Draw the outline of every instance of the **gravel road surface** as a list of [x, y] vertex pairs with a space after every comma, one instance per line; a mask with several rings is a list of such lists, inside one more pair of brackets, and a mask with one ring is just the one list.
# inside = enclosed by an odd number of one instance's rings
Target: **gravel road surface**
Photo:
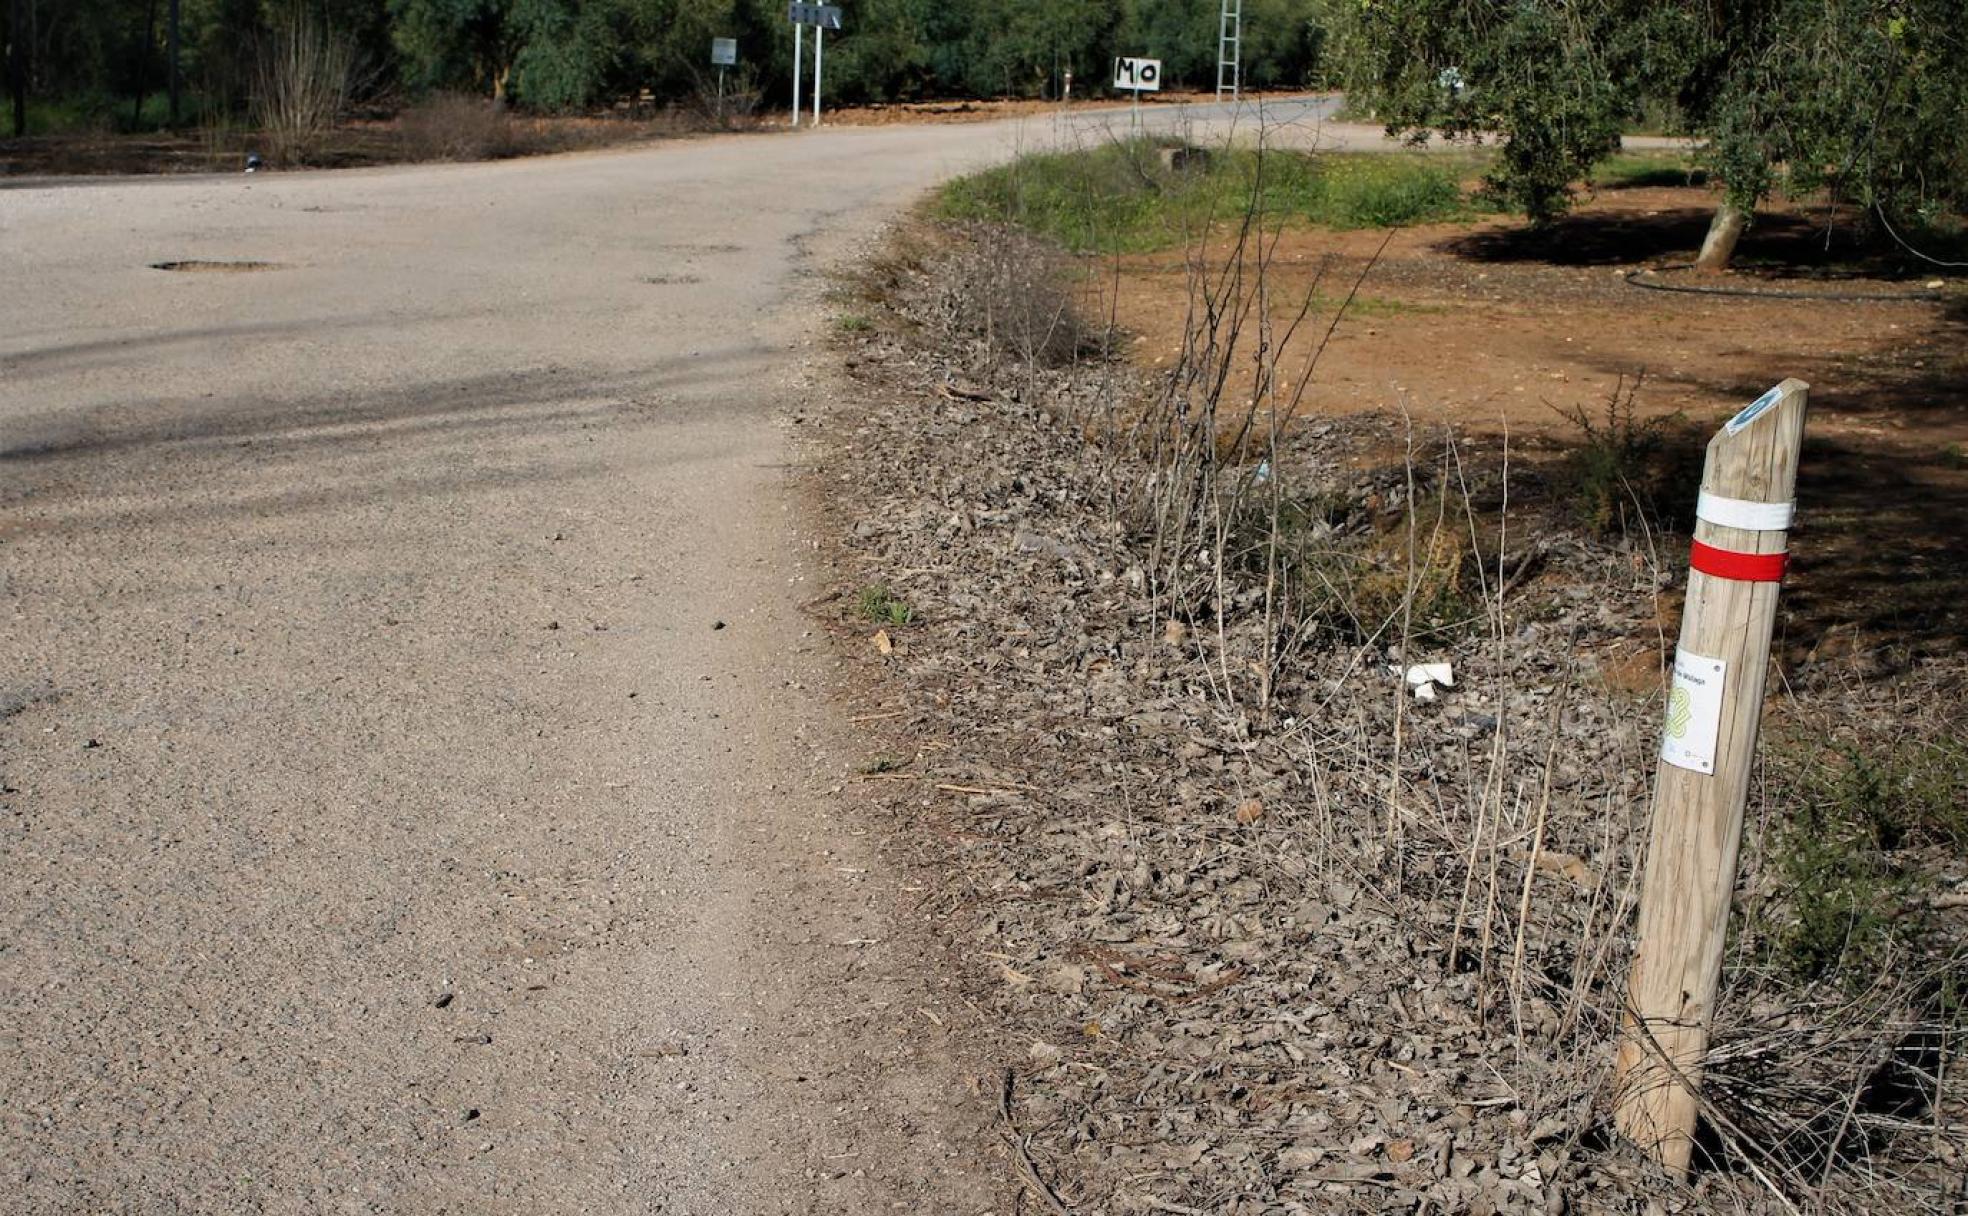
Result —
[[[825, 376], [803, 354], [828, 325], [823, 265], [937, 178], [1055, 137], [1056, 124], [1028, 122], [733, 137], [504, 164], [0, 186], [0, 1006], [0, 1210], [27, 1212], [974, 1212], [1008, 1210], [1004, 1167], [987, 1152], [990, 1094], [974, 1094], [917, 1009], [956, 998], [916, 968], [892, 910], [902, 876], [884, 873], [840, 783], [857, 756], [851, 727], [825, 688], [834, 662], [797, 607], [810, 596], [788, 482], [794, 414], [824, 407]], [[263, 261], [259, 271], [156, 270], [155, 262]]]

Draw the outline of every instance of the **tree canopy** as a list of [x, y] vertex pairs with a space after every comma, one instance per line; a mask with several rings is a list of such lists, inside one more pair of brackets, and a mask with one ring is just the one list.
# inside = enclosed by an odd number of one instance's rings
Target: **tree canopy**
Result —
[[1650, 107], [1667, 112], [1676, 131], [1699, 138], [1698, 156], [1726, 188], [1717, 226], [1737, 230], [1757, 201], [1776, 188], [1795, 195], [1826, 188], [1879, 223], [1921, 226], [1958, 212], [1968, 196], [1968, 4], [1961, 0], [1668, 0], [1363, 0], [1334, 8], [1340, 62], [1355, 100], [1374, 106], [1394, 130], [1471, 138], [1493, 131], [1503, 140], [1493, 186], [1537, 220], [1551, 219], [1567, 208], [1573, 183], [1619, 146], [1620, 133]]
[[[541, 110], [576, 110], [648, 91], [663, 100], [689, 97], [708, 78], [708, 43], [714, 35], [738, 39], [741, 68], [774, 98], [787, 92], [792, 68], [792, 32], [781, 0], [182, 0], [184, 85], [209, 111], [243, 106], [256, 45], [299, 13], [352, 44], [375, 89], [401, 94], [459, 89]], [[1215, 81], [1218, 0], [841, 0], [847, 27], [827, 41], [827, 92], [844, 103], [949, 96], [1058, 96], [1066, 71], [1075, 72], [1081, 97], [1103, 85], [1111, 58], [1125, 53], [1163, 58], [1169, 83], [1209, 88]], [[30, 95], [44, 103], [119, 113], [120, 100], [160, 87], [166, 75], [159, 0], [10, 0], [21, 12], [19, 42]], [[1309, 83], [1318, 69], [1321, 0], [1245, 0], [1245, 81], [1260, 87]]]

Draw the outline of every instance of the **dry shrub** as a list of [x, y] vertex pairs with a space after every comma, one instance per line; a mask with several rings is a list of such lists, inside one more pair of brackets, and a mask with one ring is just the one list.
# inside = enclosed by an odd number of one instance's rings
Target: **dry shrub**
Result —
[[939, 265], [949, 243], [939, 231], [924, 223], [912, 222], [898, 225], [866, 256], [843, 271], [854, 294], [866, 303], [885, 309], [900, 308], [908, 296], [927, 282], [933, 264]]
[[746, 124], [762, 102], [763, 96], [756, 67], [748, 65], [726, 73], [721, 82], [716, 75], [694, 70], [694, 87], [686, 104], [707, 127], [719, 130], [729, 130]]
[[1335, 599], [1335, 616], [1341, 611], [1363, 638], [1398, 630], [1404, 619], [1410, 632], [1438, 635], [1482, 619], [1483, 605], [1471, 597], [1465, 576], [1468, 553], [1467, 539], [1450, 527], [1436, 526], [1418, 540], [1399, 527], [1375, 534], [1360, 550], [1350, 583], [1325, 584]]
[[298, 10], [290, 21], [260, 44], [255, 66], [254, 119], [264, 133], [268, 157], [276, 164], [306, 164], [317, 155], [321, 140], [342, 118], [355, 87], [356, 52], [352, 42]]
[[1084, 327], [1074, 297], [1069, 259], [1058, 246], [1014, 227], [994, 224], [972, 224], [957, 256], [942, 268], [943, 308], [950, 331], [983, 338], [990, 346], [1030, 367], [1051, 368], [1067, 365], [1099, 348], [1098, 338]]
[[399, 120], [399, 133], [411, 159], [463, 161], [489, 159], [509, 155], [514, 149], [514, 135], [510, 116], [503, 106], [484, 99], [457, 93], [439, 93], [403, 112]]

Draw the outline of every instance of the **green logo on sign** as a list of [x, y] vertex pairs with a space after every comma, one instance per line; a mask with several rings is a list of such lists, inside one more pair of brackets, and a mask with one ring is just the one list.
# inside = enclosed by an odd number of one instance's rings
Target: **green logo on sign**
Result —
[[1673, 688], [1668, 705], [1666, 721], [1667, 734], [1670, 738], [1679, 739], [1685, 737], [1691, 721], [1692, 713], [1691, 695], [1686, 687], [1677, 685]]

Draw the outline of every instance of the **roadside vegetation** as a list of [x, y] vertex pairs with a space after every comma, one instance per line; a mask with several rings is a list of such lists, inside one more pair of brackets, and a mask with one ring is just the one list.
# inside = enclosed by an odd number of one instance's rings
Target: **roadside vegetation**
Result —
[[951, 181], [941, 192], [937, 211], [945, 218], [1013, 223], [1078, 253], [1144, 252], [1187, 245], [1227, 216], [1250, 213], [1259, 224], [1303, 221], [1341, 228], [1378, 228], [1454, 219], [1474, 213], [1475, 205], [1461, 187], [1459, 170], [1470, 162], [1423, 155], [1347, 154], [1316, 155], [1293, 151], [1203, 150], [1173, 139], [1137, 138], [1074, 151], [1027, 154], [1006, 165]]
[[[1507, 353], [1496, 315], [1551, 295], [1570, 308], [1638, 302], [1615, 254], [1519, 242], [1523, 221], [1487, 215], [1463, 184], [1480, 166], [1418, 155], [1379, 162], [1138, 142], [1034, 156], [954, 183], [858, 277], [855, 375], [913, 387], [922, 407], [858, 415], [831, 467], [849, 470], [843, 577], [932, 608], [905, 653], [865, 646], [865, 606], [842, 629], [888, 665], [900, 724], [883, 754], [915, 751], [894, 806], [960, 843], [930, 861], [992, 896], [961, 951], [992, 960], [977, 989], [1004, 1026], [1007, 1134], [1026, 1148], [1027, 1182], [1072, 1210], [1217, 1211], [1234, 1192], [1269, 1210], [1943, 1212], [1960, 1203], [1968, 1124], [1959, 1077], [1968, 1027], [1968, 872], [1961, 867], [1968, 758], [1950, 687], [1968, 674], [1951, 617], [1861, 616], [1836, 587], [1849, 554], [1827, 501], [1780, 651], [1708, 1068], [1700, 1171], [1685, 1185], [1654, 1172], [1610, 1133], [1608, 1064], [1622, 1014], [1661, 703], [1705, 420], [1655, 407], [1656, 380], [1637, 366], [1538, 394], [1504, 435], [1413, 413], [1417, 368], [1346, 354], [1382, 326], [1417, 325], [1462, 374]], [[1607, 164], [1600, 189], [1686, 192], [1633, 207], [1687, 206], [1686, 161], [1652, 156]], [[1379, 408], [1326, 413], [1337, 366], [1382, 377]], [[1413, 302], [1429, 262], [1444, 262], [1465, 303]], [[1607, 227], [1604, 240], [1651, 235], [1624, 210]], [[1548, 386], [1550, 350], [1571, 338], [1529, 338]], [[1600, 264], [1522, 265], [1580, 253]], [[1845, 644], [1860, 628], [1899, 632]]]
[[[206, 166], [193, 135], [246, 142], [279, 163], [336, 164], [411, 156], [435, 142], [448, 157], [471, 145], [507, 155], [547, 147], [546, 138], [521, 126], [508, 139], [379, 138], [376, 128], [437, 98], [448, 98], [444, 122], [464, 126], [464, 101], [524, 124], [549, 116], [611, 123], [605, 131], [575, 130], [585, 140], [748, 126], [760, 108], [787, 106], [794, 76], [794, 39], [785, 4], [754, 0], [343, 0], [187, 0], [164, 7], [148, 0], [16, 0], [0, 22], [0, 68], [16, 112], [0, 115], [0, 136], [82, 144], [170, 138], [169, 156], [127, 147], [120, 161], [92, 148], [67, 161], [43, 151], [29, 163], [36, 169]], [[888, 0], [848, 8], [844, 28], [827, 34], [825, 84], [828, 106], [984, 98], [1065, 98], [1112, 98], [1103, 80], [1117, 54], [1153, 55], [1163, 60], [1165, 88], [1210, 88], [1215, 82], [1219, 9], [1212, 4], [1076, 0], [1065, 11], [1041, 0]], [[1245, 0], [1241, 71], [1248, 89], [1296, 89], [1322, 81], [1326, 0]], [[333, 112], [292, 127], [296, 89], [332, 105]], [[738, 62], [722, 73], [708, 61], [712, 38], [735, 39]], [[303, 42], [316, 52], [301, 60], [292, 53]]]
[[1699, 165], [1721, 188], [1698, 262], [1705, 269], [1725, 269], [1759, 202], [1779, 193], [1795, 197], [1823, 192], [1852, 209], [1848, 219], [1872, 235], [1917, 249], [1958, 235], [1968, 187], [1968, 73], [1959, 68], [1968, 49], [1968, 26], [1958, 0], [1919, 0], [1883, 6], [1862, 0], [1786, 0], [1755, 6], [1698, 3], [1522, 5], [1481, 11], [1433, 0], [1393, 0], [1328, 9], [1334, 58], [1351, 98], [1395, 129], [1462, 140], [1504, 135], [1490, 181], [1497, 192], [1541, 223], [1563, 214], [1595, 166], [1619, 151], [1621, 132], [1640, 126], [1699, 137]]
[[1699, 186], [1708, 184], [1709, 173], [1696, 162], [1691, 152], [1619, 152], [1595, 164], [1589, 172], [1587, 182], [1590, 188], [1620, 190], [1658, 187]]
[[[1885, 968], [1921, 954], [1935, 928], [1929, 904], [1935, 893], [1927, 876], [1937, 858], [1960, 857], [1968, 847], [1968, 738], [1906, 735], [1890, 719], [1808, 740], [1797, 732], [1776, 741], [1775, 779], [1785, 784], [1778, 798], [1790, 813], [1767, 828], [1770, 903], [1754, 936], [1766, 962], [1797, 982], [1832, 980], [1863, 988]], [[1968, 972], [1956, 971], [1939, 977], [1951, 987], [1943, 1000], [1957, 1006], [1968, 997]]]

